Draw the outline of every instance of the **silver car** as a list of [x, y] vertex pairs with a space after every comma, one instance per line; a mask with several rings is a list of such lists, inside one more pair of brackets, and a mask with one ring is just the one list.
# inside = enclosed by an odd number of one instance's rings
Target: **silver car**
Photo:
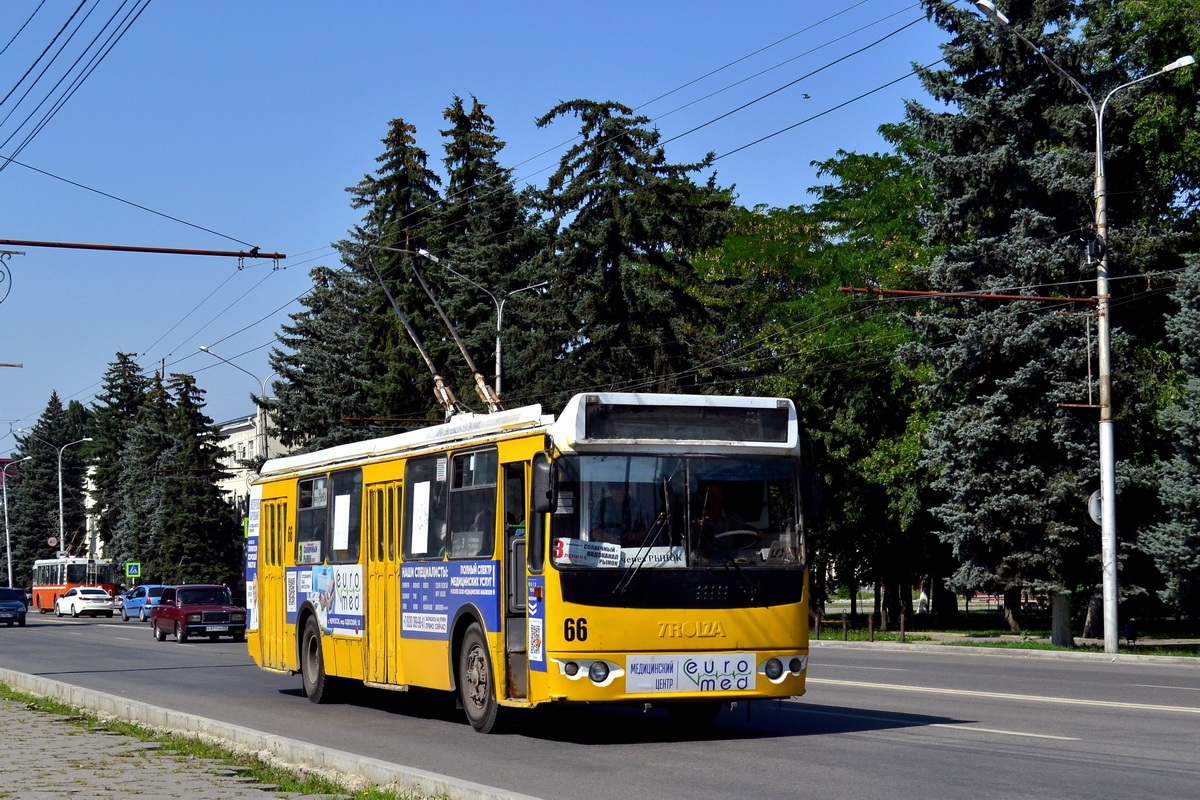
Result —
[[110, 618], [114, 616], [114, 601], [112, 596], [102, 588], [94, 587], [74, 587], [55, 600], [54, 611], [56, 616], [61, 617], [66, 613], [75, 618], [83, 615], [96, 616], [103, 615]]

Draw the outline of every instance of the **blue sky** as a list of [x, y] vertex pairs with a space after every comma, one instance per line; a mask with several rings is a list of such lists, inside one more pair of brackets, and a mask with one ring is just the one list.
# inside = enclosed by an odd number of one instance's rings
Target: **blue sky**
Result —
[[[105, 20], [135, 0], [86, 0], [93, 16], [31, 91], [23, 76], [78, 5], [72, 0], [23, 0], [5, 0], [0, 12], [0, 93], [19, 87], [0, 107], [0, 155], [16, 159], [0, 170], [0, 238], [215, 250], [249, 249], [288, 254], [278, 269], [265, 261], [15, 247], [0, 295], [0, 363], [22, 363], [22, 368], [0, 368], [0, 453], [13, 448], [9, 430], [34, 424], [51, 394], [90, 404], [116, 352], [135, 352], [142, 367], [195, 374], [217, 422], [253, 412], [250, 398], [270, 376], [266, 355], [317, 265], [338, 263], [330, 246], [360, 219], [343, 190], [374, 169], [389, 121], [399, 116], [417, 127], [418, 141], [441, 171], [443, 112], [455, 94], [485, 102], [519, 183], [543, 184], [576, 130], [568, 121], [538, 130], [533, 121], [563, 99], [617, 100], [655, 120], [672, 161], [689, 162], [715, 151], [718, 183], [735, 185], [742, 205], [786, 206], [811, 201], [807, 189], [818, 181], [810, 164], [843, 150], [879, 151], [878, 125], [902, 119], [904, 99], [924, 97], [913, 77], [836, 110], [831, 109], [908, 74], [911, 62], [933, 63], [945, 37], [911, 0], [831, 0], [827, 2], [611, 2], [603, 4], [258, 0], [149, 3], [103, 60], [32, 138], [29, 134], [48, 106], [35, 110], [73, 61]], [[239, 366], [244, 373], [198, 350], [202, 344]]]

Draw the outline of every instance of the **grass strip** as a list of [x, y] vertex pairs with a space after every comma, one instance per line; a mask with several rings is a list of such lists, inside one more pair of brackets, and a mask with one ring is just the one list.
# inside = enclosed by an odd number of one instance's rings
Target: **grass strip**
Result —
[[290, 769], [268, 764], [251, 755], [240, 753], [197, 738], [160, 732], [138, 724], [115, 719], [102, 719], [88, 712], [67, 705], [58, 700], [16, 691], [0, 682], [0, 701], [18, 702], [33, 711], [56, 715], [89, 732], [108, 732], [127, 736], [144, 743], [156, 743], [160, 750], [182, 758], [202, 760], [233, 770], [262, 784], [273, 787], [269, 790], [277, 794], [332, 795], [359, 800], [446, 800], [446, 795], [430, 796], [396, 792], [373, 787], [356, 791], [300, 769]]

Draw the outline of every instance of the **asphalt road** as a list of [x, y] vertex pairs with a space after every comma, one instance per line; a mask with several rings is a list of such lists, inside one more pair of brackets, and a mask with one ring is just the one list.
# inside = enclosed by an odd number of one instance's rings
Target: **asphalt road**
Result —
[[813, 647], [808, 694], [802, 699], [725, 711], [711, 731], [679, 732], [662, 713], [627, 709], [562, 708], [519, 714], [510, 733], [488, 736], [474, 733], [449, 697], [438, 693], [361, 690], [348, 703], [314, 707], [300, 693], [299, 678], [265, 673], [254, 665], [243, 646], [231, 641], [154, 642], [147, 625], [132, 621], [60, 619], [33, 614], [26, 628], [0, 628], [0, 666], [235, 724], [543, 798], [871, 798], [896, 797], [1079, 798], [1178, 798], [1195, 796], [1200, 782], [1196, 733], [1200, 728], [1200, 661], [1181, 664], [1144, 660], [1050, 659], [941, 648], [822, 644]]

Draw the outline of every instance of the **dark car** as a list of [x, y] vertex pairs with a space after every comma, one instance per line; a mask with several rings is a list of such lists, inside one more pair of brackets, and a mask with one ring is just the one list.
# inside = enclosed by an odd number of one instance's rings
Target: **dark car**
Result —
[[22, 626], [26, 626], [27, 604], [27, 599], [24, 591], [12, 588], [0, 588], [0, 622], [4, 622], [10, 627], [15, 624]]
[[222, 585], [198, 584], [186, 584], [167, 587], [160, 596], [158, 604], [152, 607], [150, 614], [151, 627], [156, 640], [163, 642], [168, 634], [172, 634], [178, 643], [184, 643], [192, 636], [206, 636], [214, 642], [222, 636], [230, 636], [237, 642], [244, 641], [246, 622], [246, 609], [232, 603], [230, 590]]

